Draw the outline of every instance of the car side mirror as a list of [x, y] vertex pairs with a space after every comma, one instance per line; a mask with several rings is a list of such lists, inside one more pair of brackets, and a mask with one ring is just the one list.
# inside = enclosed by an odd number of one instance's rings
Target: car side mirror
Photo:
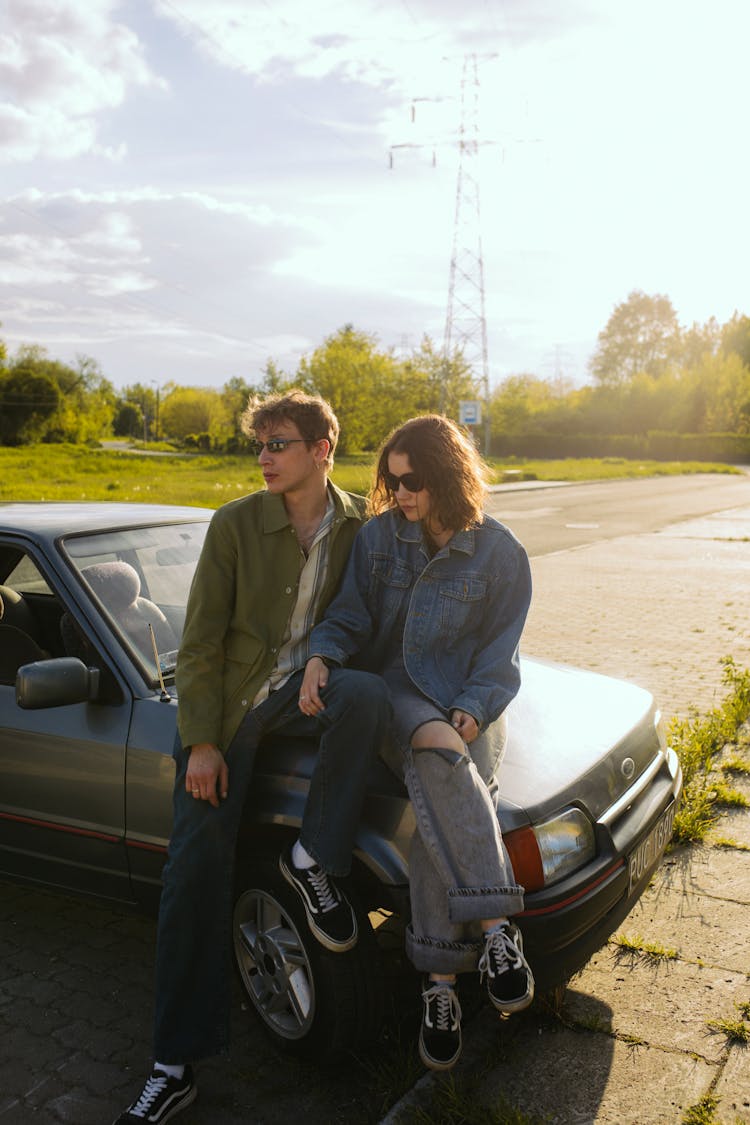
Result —
[[87, 667], [80, 659], [73, 657], [61, 657], [53, 659], [38, 661], [21, 666], [17, 671], [16, 682], [16, 702], [22, 709], [39, 709], [70, 705], [85, 702], [95, 701], [99, 693], [100, 669]]

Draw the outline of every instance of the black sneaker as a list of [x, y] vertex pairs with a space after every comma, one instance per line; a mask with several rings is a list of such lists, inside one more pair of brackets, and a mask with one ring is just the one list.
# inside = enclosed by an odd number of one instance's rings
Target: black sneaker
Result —
[[424, 1007], [419, 1039], [419, 1051], [420, 1057], [425, 1066], [434, 1070], [447, 1070], [453, 1067], [461, 1054], [462, 1043], [461, 1036], [461, 1009], [456, 991], [455, 985], [449, 982], [427, 980], [422, 995]]
[[170, 1119], [193, 1102], [198, 1094], [190, 1065], [186, 1067], [182, 1078], [171, 1077], [156, 1067], [147, 1080], [138, 1099], [116, 1119], [113, 1125], [158, 1125]]
[[303, 901], [310, 929], [319, 942], [332, 952], [347, 952], [357, 943], [358, 931], [356, 916], [351, 905], [332, 879], [317, 864], [310, 868], [298, 868], [292, 863], [291, 848], [286, 848], [279, 860], [280, 870], [286, 879], [297, 891]]
[[531, 970], [523, 954], [522, 934], [513, 922], [506, 922], [484, 935], [485, 947], [478, 966], [483, 979], [487, 976], [487, 987], [490, 1000], [495, 1008], [506, 1017], [529, 1006], [534, 997], [534, 982]]

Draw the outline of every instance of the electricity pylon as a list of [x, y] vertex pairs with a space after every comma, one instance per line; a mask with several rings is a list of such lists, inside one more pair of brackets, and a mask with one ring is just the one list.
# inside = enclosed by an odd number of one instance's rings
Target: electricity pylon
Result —
[[[477, 54], [464, 55], [461, 85], [461, 118], [457, 145], [459, 155], [455, 207], [455, 213], [443, 350], [444, 380], [447, 380], [450, 362], [457, 352], [462, 355], [482, 395], [484, 408], [484, 439], [485, 453], [489, 453], [490, 438], [488, 345], [485, 309], [484, 269], [482, 249], [479, 179], [477, 169], [478, 150], [483, 143], [479, 138], [479, 84]], [[391, 145], [388, 165], [393, 168], [393, 154], [396, 149], [427, 147], [418, 143]], [[445, 409], [445, 386], [440, 409]], [[435, 146], [433, 146], [432, 163], [436, 163]], [[411, 114], [414, 121], [414, 101]]]
[[477, 165], [479, 145], [479, 80], [476, 54], [464, 57], [461, 85], [461, 119], [458, 144], [459, 154], [456, 194], [454, 227], [443, 350], [446, 367], [456, 352], [460, 352], [472, 372], [484, 400], [484, 437], [485, 455], [490, 452], [490, 394], [483, 258], [481, 236], [480, 189]]

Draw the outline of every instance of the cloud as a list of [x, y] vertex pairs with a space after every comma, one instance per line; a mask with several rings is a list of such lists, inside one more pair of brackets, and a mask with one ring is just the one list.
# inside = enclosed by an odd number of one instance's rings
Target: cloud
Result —
[[510, 44], [553, 39], [575, 25], [590, 5], [581, 0], [564, 5], [564, 16], [557, 0], [509, 0], [500, 8], [483, 0], [466, 0], [458, 6], [453, 0], [361, 0], [345, 4], [338, 0], [320, 0], [311, 6], [308, 0], [278, 0], [262, 5], [241, 0], [157, 0], [157, 11], [224, 66], [234, 67], [270, 82], [285, 81], [294, 76], [320, 80], [331, 76], [376, 87], [428, 87], [423, 93], [437, 93], [445, 71], [445, 56], [459, 56], [467, 52], [486, 50], [488, 41]]
[[58, 340], [86, 340], [86, 350], [101, 357], [106, 369], [107, 345], [119, 343], [120, 350], [149, 347], [148, 364], [158, 364], [169, 353], [169, 376], [186, 355], [210, 356], [215, 364], [224, 355], [254, 357], [256, 363], [270, 355], [269, 342], [277, 338], [290, 339], [288, 305], [284, 303], [281, 283], [268, 278], [280, 261], [313, 238], [310, 229], [292, 216], [271, 210], [269, 206], [222, 200], [207, 193], [147, 189], [125, 191], [87, 192], [79, 189], [52, 194], [32, 189], [0, 203], [0, 290], [4, 292], [5, 336], [13, 346], [25, 341], [27, 330], [51, 347]]
[[110, 0], [11, 0], [2, 0], [0, 7], [0, 162], [28, 161], [38, 156], [68, 160], [91, 151], [114, 160], [123, 156], [123, 146], [107, 147], [97, 143], [97, 123], [103, 112], [120, 107], [132, 86], [165, 85], [149, 69], [136, 33], [113, 17], [118, 5]]

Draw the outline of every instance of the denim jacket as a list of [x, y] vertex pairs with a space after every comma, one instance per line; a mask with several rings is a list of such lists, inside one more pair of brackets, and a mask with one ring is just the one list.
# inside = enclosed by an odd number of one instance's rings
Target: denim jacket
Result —
[[516, 694], [520, 685], [518, 646], [530, 602], [531, 580], [528, 559], [523, 547], [506, 527], [486, 515], [478, 526], [457, 533], [430, 559], [423, 543], [421, 525], [407, 522], [396, 510], [389, 510], [365, 524], [357, 534], [340, 590], [311, 635], [310, 652], [341, 665], [356, 655], [359, 666], [381, 673], [393, 642], [391, 633], [406, 602], [406, 616], [403, 640], [403, 660], [410, 678], [421, 692], [447, 710], [460, 709], [472, 715], [482, 731], [499, 717]]

